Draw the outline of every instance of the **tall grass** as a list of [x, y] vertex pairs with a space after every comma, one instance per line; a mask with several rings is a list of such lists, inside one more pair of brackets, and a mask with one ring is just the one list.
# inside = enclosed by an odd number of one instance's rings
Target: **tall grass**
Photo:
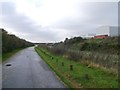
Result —
[[[118, 88], [118, 78], [117, 76], [107, 72], [100, 68], [94, 68], [87, 66], [86, 65], [81, 63], [82, 62], [77, 62], [73, 60], [68, 59], [60, 55], [58, 55], [54, 54], [46, 49], [41, 47], [40, 48], [36, 47], [38, 48], [35, 48], [38, 53], [42, 58], [56, 73], [61, 79], [62, 80], [70, 87], [73, 88]], [[72, 71], [70, 68], [72, 64], [73, 68]]]
[[58, 48], [49, 48], [49, 50], [47, 46], [45, 47], [44, 45], [44, 49], [45, 48], [51, 52], [56, 55], [60, 55], [68, 59], [75, 61], [81, 62], [90, 66], [99, 67], [109, 70], [112, 72], [117, 74], [118, 72], [118, 62], [119, 58], [118, 54], [110, 54], [97, 52], [91, 51], [86, 51], [72, 50], [68, 49], [70, 50], [66, 50], [62, 48], [56, 47]]

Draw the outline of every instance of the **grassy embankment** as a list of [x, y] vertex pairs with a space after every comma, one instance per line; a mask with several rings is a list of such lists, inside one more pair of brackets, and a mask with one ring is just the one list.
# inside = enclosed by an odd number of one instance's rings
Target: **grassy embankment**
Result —
[[21, 49], [16, 49], [10, 52], [3, 54], [2, 55], [2, 62], [3, 62], [12, 56], [16, 53], [23, 49], [24, 48], [19, 48]]
[[[72, 61], [62, 57], [63, 56], [58, 56], [54, 55], [45, 49], [41, 48], [37, 48], [39, 47], [35, 48], [35, 49], [37, 52], [41, 57], [60, 78], [67, 86], [68, 84], [68, 87], [73, 88], [77, 88], [81, 87], [86, 88], [118, 88], [118, 80], [117, 76], [111, 73], [107, 72], [106, 72], [103, 70], [99, 68], [95, 68], [89, 67], [85, 65], [84, 65], [79, 62]], [[73, 70], [70, 70], [70, 65], [73, 65]]]
[[102, 39], [90, 38], [92, 39], [83, 39], [79, 37], [75, 37], [73, 38], [67, 39], [63, 42], [59, 42], [54, 44], [53, 46], [52, 44], [52, 48], [49, 48], [50, 45], [40, 45], [43, 47], [48, 48], [48, 50], [49, 50], [53, 53], [57, 55], [62, 55], [70, 59], [75, 61], [82, 62], [85, 64], [89, 64], [87, 65], [94, 67], [99, 67], [103, 69], [107, 69], [105, 70], [118, 74], [118, 65], [119, 57], [119, 53], [120, 47], [119, 49], [118, 38], [120, 37], [109, 37]]

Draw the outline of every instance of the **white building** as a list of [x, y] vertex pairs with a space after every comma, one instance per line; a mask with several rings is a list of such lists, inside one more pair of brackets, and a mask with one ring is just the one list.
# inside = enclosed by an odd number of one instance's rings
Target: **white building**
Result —
[[118, 31], [118, 27], [116, 26], [102, 26], [98, 28], [97, 29], [96, 34], [99, 35], [103, 35], [107, 34], [107, 35], [112, 37], [120, 35], [120, 33]]

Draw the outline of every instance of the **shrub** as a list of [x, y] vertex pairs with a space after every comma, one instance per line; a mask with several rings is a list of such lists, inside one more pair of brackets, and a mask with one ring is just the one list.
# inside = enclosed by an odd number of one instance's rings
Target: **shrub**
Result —
[[57, 55], [63, 55], [65, 52], [65, 50], [60, 48], [53, 48], [52, 47], [51, 52]]
[[79, 59], [79, 54], [76, 52], [69, 51], [68, 54], [68, 59], [78, 61]]

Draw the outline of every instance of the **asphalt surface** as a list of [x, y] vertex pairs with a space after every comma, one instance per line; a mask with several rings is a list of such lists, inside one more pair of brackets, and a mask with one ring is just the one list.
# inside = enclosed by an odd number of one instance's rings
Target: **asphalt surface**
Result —
[[[2, 88], [65, 88], [65, 86], [63, 84], [51, 70], [48, 66], [40, 57], [36, 52], [34, 49], [34, 47], [29, 47], [31, 48], [27, 48], [17, 53], [12, 57], [10, 59], [3, 63], [2, 68]], [[7, 66], [5, 65], [10, 64]], [[11, 63], [11, 67], [10, 65]]]

